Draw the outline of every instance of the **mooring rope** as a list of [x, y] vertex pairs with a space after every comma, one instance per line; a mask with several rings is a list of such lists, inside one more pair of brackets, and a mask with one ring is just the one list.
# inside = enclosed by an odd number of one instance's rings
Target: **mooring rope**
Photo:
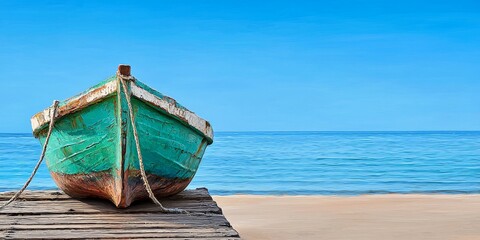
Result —
[[55, 118], [57, 109], [58, 107], [59, 101], [55, 100], [53, 103], [52, 107], [50, 109], [50, 120], [48, 132], [46, 137], [40, 157], [31, 175], [22, 188], [8, 201], [1, 206], [0, 205], [0, 210], [4, 208], [16, 200], [23, 192], [28, 186], [33, 179], [36, 173], [44, 158], [46, 151], [50, 138], [55, 122]]
[[[121, 84], [126, 97], [126, 99], [129, 111], [129, 115], [132, 128], [138, 157], [141, 175], [146, 190], [150, 198], [154, 203], [160, 207], [161, 212], [168, 213], [189, 213], [186, 211], [181, 209], [175, 208], [165, 208], [159, 201], [155, 196], [152, 190], [148, 181], [144, 167], [142, 154], [141, 153], [140, 144], [138, 134], [135, 123], [135, 119], [131, 102], [131, 98], [124, 79], [131, 80], [134, 78], [130, 76], [124, 76], [118, 72], [117, 77]], [[119, 90], [119, 94], [121, 94], [120, 92]]]

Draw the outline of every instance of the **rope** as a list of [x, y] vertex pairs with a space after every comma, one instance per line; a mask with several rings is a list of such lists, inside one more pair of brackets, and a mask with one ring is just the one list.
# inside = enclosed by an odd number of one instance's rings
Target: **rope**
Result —
[[147, 178], [146, 173], [144, 167], [143, 160], [141, 152], [139, 139], [137, 130], [136, 128], [134, 115], [131, 103], [131, 98], [126, 86], [125, 79], [130, 80], [134, 78], [130, 76], [123, 76], [118, 71], [117, 76], [121, 84], [126, 97], [126, 99], [129, 111], [129, 115], [134, 137], [139, 163], [141, 174], [142, 179], [144, 183], [145, 188], [150, 198], [154, 203], [160, 207], [160, 211], [164, 213], [189, 213], [186, 211], [181, 209], [175, 208], [165, 208], [154, 195]]
[[55, 100], [50, 110], [50, 120], [48, 132], [43, 147], [39, 160], [36, 165], [31, 175], [22, 188], [8, 201], [1, 206], [0, 205], [0, 210], [4, 208], [16, 200], [28, 186], [33, 179], [36, 173], [44, 158], [50, 137], [54, 126], [56, 113], [59, 102], [59, 101]]

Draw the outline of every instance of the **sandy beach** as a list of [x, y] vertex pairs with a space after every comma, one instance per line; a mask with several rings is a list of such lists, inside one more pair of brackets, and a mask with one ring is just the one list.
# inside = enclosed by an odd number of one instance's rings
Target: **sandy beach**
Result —
[[469, 240], [480, 239], [480, 195], [370, 195], [346, 197], [326, 196], [258, 196], [251, 195], [221, 196], [213, 196], [231, 223], [244, 239], [360, 239], [364, 240], [385, 239], [446, 239]]

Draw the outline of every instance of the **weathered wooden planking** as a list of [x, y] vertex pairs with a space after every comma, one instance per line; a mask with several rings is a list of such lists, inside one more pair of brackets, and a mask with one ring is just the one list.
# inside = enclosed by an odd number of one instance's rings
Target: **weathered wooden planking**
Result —
[[[63, 213], [66, 214], [81, 213], [85, 214], [94, 213], [118, 213], [120, 212], [124, 214], [129, 213], [159, 213], [160, 209], [155, 205], [148, 202], [141, 202], [121, 211], [111, 204], [111, 203], [99, 200], [85, 200], [81, 201], [71, 200], [66, 200], [62, 201], [23, 201], [14, 203], [15, 208], [7, 208], [1, 211], [0, 214], [31, 214], [59, 214]], [[199, 213], [205, 213], [222, 214], [221, 210], [214, 202], [188, 201], [164, 201], [163, 206], [173, 208], [181, 208], [194, 214]]]
[[[160, 213], [155, 205], [147, 201], [137, 203], [126, 209], [117, 209], [110, 201], [92, 199], [76, 200], [58, 191], [29, 191], [24, 194], [19, 201], [0, 211], [0, 239], [154, 239], [158, 238], [167, 239], [239, 239], [239, 235], [231, 226], [209, 194], [206, 188], [193, 190], [187, 190], [177, 195], [160, 200], [168, 207], [176, 207], [188, 210], [192, 214], [166, 214]], [[0, 201], [5, 202], [13, 193], [0, 193]]]
[[[23, 199], [31, 201], [46, 200], [71, 200], [71, 197], [67, 195], [60, 191], [51, 190], [47, 190], [33, 191], [26, 190], [18, 199]], [[177, 200], [181, 199], [196, 200], [212, 200], [212, 198], [209, 194], [207, 188], [198, 188], [194, 190], [186, 190], [173, 196], [162, 199], [165, 200]], [[8, 200], [17, 192], [4, 192], [0, 194], [0, 201]]]

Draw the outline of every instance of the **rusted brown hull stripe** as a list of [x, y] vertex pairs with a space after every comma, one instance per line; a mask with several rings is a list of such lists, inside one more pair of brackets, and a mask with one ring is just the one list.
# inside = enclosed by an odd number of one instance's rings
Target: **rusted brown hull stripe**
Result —
[[[123, 181], [120, 177], [115, 177], [109, 172], [95, 172], [87, 174], [63, 174], [51, 172], [51, 174], [58, 187], [67, 194], [75, 198], [84, 198], [91, 197], [107, 199], [114, 203], [118, 208], [126, 208], [134, 201], [148, 198], [148, 194], [145, 189], [139, 170], [125, 171]], [[192, 179], [170, 179], [161, 177], [151, 174], [147, 174], [151, 187], [156, 197], [159, 198], [176, 194], [184, 190]]]

